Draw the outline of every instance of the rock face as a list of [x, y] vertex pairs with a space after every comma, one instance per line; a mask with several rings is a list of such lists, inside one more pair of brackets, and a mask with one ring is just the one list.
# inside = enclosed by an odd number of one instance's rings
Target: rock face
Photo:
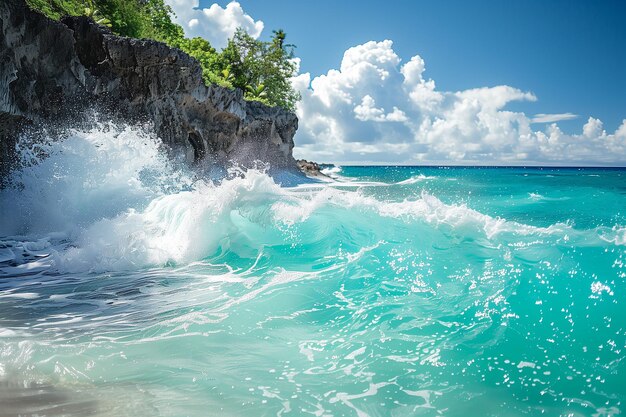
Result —
[[301, 172], [303, 172], [306, 176], [325, 181], [334, 181], [334, 179], [323, 173], [322, 174], [322, 169], [318, 163], [312, 161], [308, 161], [304, 159], [299, 159], [301, 160], [297, 160], [297, 165]]
[[318, 163], [312, 161], [308, 161], [304, 159], [301, 159], [296, 161], [299, 169], [303, 172], [308, 175], [317, 175], [321, 173], [321, 169]]
[[232, 161], [248, 167], [256, 160], [270, 163], [273, 169], [298, 170], [292, 155], [293, 139], [299, 121], [294, 114], [277, 107], [272, 108], [257, 102], [244, 101], [240, 90], [230, 90], [220, 87], [203, 85], [201, 68], [197, 61], [182, 52], [155, 41], [119, 37], [85, 17], [68, 17], [57, 23], [29, 9], [22, 0], [1, 0], [0, 5], [0, 163], [0, 177], [10, 171], [16, 139], [21, 128], [31, 123], [41, 123], [60, 126], [79, 122], [85, 117], [85, 108], [94, 108], [116, 120], [150, 122], [161, 139], [174, 154], [181, 155], [190, 163], [210, 162], [225, 165]]

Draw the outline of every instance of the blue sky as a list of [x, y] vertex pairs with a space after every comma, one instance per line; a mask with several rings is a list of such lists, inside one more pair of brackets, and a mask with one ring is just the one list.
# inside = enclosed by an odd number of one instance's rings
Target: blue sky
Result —
[[[376, 53], [392, 50], [399, 61], [387, 69], [387, 62], [369, 62], [373, 67], [399, 74], [403, 66], [417, 54], [426, 64], [418, 83], [433, 80], [446, 105], [429, 113], [408, 104], [409, 85], [400, 79], [394, 85], [389, 79], [367, 86], [362, 78], [358, 89], [339, 80], [323, 86], [317, 91], [309, 84], [312, 95], [305, 97], [299, 115], [319, 120], [318, 126], [305, 126], [295, 139], [313, 151], [310, 156], [326, 158], [328, 154], [314, 152], [313, 142], [326, 131], [326, 145], [342, 144], [356, 150], [361, 144], [366, 151], [362, 159], [356, 153], [344, 152], [343, 162], [368, 161], [367, 157], [389, 159], [382, 162], [404, 162], [461, 158], [466, 160], [492, 158], [494, 163], [511, 162], [557, 162], [554, 156], [566, 150], [571, 134], [579, 149], [586, 145], [580, 134], [597, 132], [596, 143], [604, 132], [618, 135], [626, 113], [626, 1], [493, 1], [333, 1], [299, 2], [283, 0], [239, 0], [240, 10], [254, 23], [262, 22], [263, 30], [256, 33], [263, 39], [269, 38], [272, 29], [282, 28], [288, 34], [288, 41], [297, 45], [297, 54], [301, 59], [301, 73], [310, 73], [309, 82], [333, 69], [343, 68], [342, 60], [347, 50], [370, 42], [394, 41], [391, 46], [386, 45]], [[508, 86], [534, 97], [506, 91], [503, 105], [491, 110], [486, 102], [481, 102], [472, 117], [479, 121], [490, 115], [508, 115], [502, 112], [522, 112], [531, 122], [536, 114], [571, 114], [558, 119], [559, 132], [547, 131], [549, 124], [531, 123], [532, 130], [560, 140], [560, 148], [551, 153], [530, 149], [527, 142], [521, 148], [511, 144], [491, 152], [484, 143], [471, 145], [466, 152], [447, 154], [441, 148], [436, 152], [419, 151], [421, 156], [403, 161], [401, 155], [392, 156], [366, 147], [380, 139], [354, 136], [373, 129], [385, 132], [391, 126], [392, 136], [412, 135], [419, 146], [404, 144], [409, 153], [466, 130], [453, 120], [447, 128], [439, 129], [440, 136], [424, 135], [424, 119], [436, 120], [452, 116], [452, 109], [460, 106], [456, 92], [497, 86]], [[617, 159], [626, 160], [621, 141], [613, 141], [609, 151], [619, 154], [612, 161], [602, 160], [598, 143], [586, 153], [576, 150], [565, 162], [616, 164]], [[341, 91], [336, 97], [351, 95], [350, 107], [334, 108], [311, 102], [330, 87]], [[179, 17], [184, 7], [210, 8], [214, 3], [227, 10], [228, 1], [171, 0]], [[497, 133], [491, 126], [486, 130], [477, 129], [458, 143], [479, 142], [479, 136]], [[367, 105], [379, 113], [356, 114], [366, 95], [372, 99]], [[393, 126], [381, 114], [391, 114], [396, 106], [405, 117], [400, 117]], [[329, 121], [324, 111], [346, 114], [344, 118]], [[388, 94], [381, 94], [381, 89], [398, 92], [397, 104]], [[466, 100], [492, 100], [481, 93], [476, 93]], [[221, 19], [200, 22], [197, 28], [207, 28]], [[517, 130], [520, 121], [509, 117], [506, 121]], [[557, 142], [539, 136], [534, 142]], [[590, 123], [590, 117], [603, 121], [599, 129], [596, 122]], [[343, 138], [329, 143], [331, 135]], [[529, 140], [523, 126], [518, 130]], [[403, 90], [408, 97], [399, 97]]]

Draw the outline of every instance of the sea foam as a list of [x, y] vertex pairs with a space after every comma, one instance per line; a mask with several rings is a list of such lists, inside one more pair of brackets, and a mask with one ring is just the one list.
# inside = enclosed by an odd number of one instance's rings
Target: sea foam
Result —
[[[550, 238], [552, 242], [569, 245], [611, 242], [617, 245], [624, 244], [623, 229], [604, 227], [592, 230], [577, 230], [567, 223], [556, 223], [547, 227], [530, 226], [487, 215], [461, 204], [447, 204], [424, 190], [417, 198], [400, 201], [384, 201], [367, 194], [359, 182], [352, 183], [356, 190], [341, 189], [331, 184], [315, 184], [303, 189], [281, 187], [262, 170], [232, 171], [230, 176], [214, 181], [198, 178], [181, 164], [174, 164], [165, 154], [158, 140], [143, 128], [100, 123], [88, 131], [72, 130], [64, 140], [44, 143], [23, 141], [19, 149], [23, 167], [12, 175], [12, 186], [2, 191], [2, 211], [12, 215], [3, 217], [0, 227], [5, 247], [0, 255], [18, 264], [16, 274], [20, 269], [19, 264], [68, 272], [88, 271], [93, 272], [129, 270], [140, 268], [184, 264], [217, 256], [231, 251], [242, 256], [255, 256], [266, 245], [315, 243], [325, 239], [339, 239], [335, 244], [369, 245], [372, 239], [358, 241], [364, 231], [383, 239], [386, 229], [401, 221], [409, 229], [431, 233], [433, 228], [444, 234], [491, 241], [493, 245], [510, 244], [529, 236]], [[396, 184], [411, 185], [434, 177], [420, 175]], [[338, 237], [332, 228], [351, 228]], [[374, 186], [394, 186], [377, 182]]]
[[[621, 194], [585, 185], [571, 189], [579, 177], [533, 175], [529, 180], [507, 170], [423, 169], [426, 181], [409, 168], [349, 167], [342, 182], [285, 187], [262, 169], [233, 170], [220, 178], [207, 178], [167, 157], [158, 140], [147, 129], [101, 123], [91, 130], [72, 130], [63, 142], [21, 144], [22, 169], [12, 175], [12, 186], [0, 191], [3, 216], [0, 225], [0, 385], [35, 389], [9, 390], [7, 396], [63, 394], [64, 407], [93, 397], [108, 415], [203, 415], [211, 409], [222, 415], [388, 415], [393, 414], [466, 415], [474, 410], [499, 416], [504, 408], [513, 415], [542, 414], [617, 415], [623, 403], [623, 363], [620, 359], [626, 325], [617, 308], [624, 304], [626, 268]], [[608, 216], [598, 213], [579, 198], [582, 191], [600, 195]], [[620, 173], [603, 174], [619, 189]], [[15, 412], [30, 412], [31, 401]]]

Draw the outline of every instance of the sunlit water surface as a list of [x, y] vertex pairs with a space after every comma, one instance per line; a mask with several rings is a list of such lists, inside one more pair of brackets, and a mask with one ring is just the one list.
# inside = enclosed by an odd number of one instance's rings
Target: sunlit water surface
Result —
[[626, 171], [603, 169], [360, 167], [327, 167], [337, 183], [283, 187], [260, 171], [218, 182], [204, 181], [176, 168], [160, 153], [156, 141], [141, 130], [104, 125], [90, 131], [73, 133], [62, 143], [20, 149], [26, 167], [14, 175], [14, 186], [0, 193], [0, 415], [277, 416], [616, 416], [623, 412], [626, 398]]

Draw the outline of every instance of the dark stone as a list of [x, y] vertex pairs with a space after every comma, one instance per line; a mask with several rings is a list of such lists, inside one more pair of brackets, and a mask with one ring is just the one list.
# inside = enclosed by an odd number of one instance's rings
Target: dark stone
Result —
[[156, 41], [120, 37], [85, 17], [67, 17], [57, 22], [29, 9], [23, 0], [1, 0], [0, 5], [0, 163], [0, 178], [10, 170], [14, 162], [14, 146], [24, 123], [74, 127], [87, 121], [87, 109], [97, 109], [113, 120], [127, 122], [151, 122], [158, 136], [174, 156], [181, 156], [189, 163], [210, 162], [224, 167], [232, 162], [249, 167], [257, 160], [269, 163], [273, 169], [298, 170], [292, 155], [293, 139], [298, 123], [296, 115], [283, 109], [244, 100], [241, 90], [231, 90], [216, 86], [205, 86], [202, 80], [202, 71], [198, 62], [183, 52]]
[[321, 172], [321, 168], [319, 164], [312, 161], [308, 161], [304, 159], [299, 159], [301, 160], [297, 160], [297, 165], [300, 171], [301, 171], [307, 176], [330, 181], [333, 181], [333, 179], [325, 174]]

